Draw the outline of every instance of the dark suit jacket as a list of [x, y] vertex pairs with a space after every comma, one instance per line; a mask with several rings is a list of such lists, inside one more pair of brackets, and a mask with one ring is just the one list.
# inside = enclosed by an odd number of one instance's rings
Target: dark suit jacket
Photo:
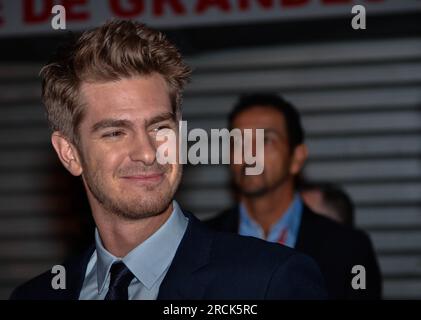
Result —
[[[312, 259], [289, 248], [249, 237], [243, 237], [231, 234], [212, 231], [191, 214], [185, 213], [189, 220], [188, 227], [177, 251], [173, 261], [161, 285], [158, 298], [167, 300], [171, 299], [323, 299], [327, 297], [323, 279], [317, 266]], [[49, 272], [44, 273], [19, 287], [12, 293], [11, 299], [46, 299], [51, 300], [78, 299], [83, 284], [86, 268], [95, 246], [93, 245], [80, 256], [64, 264], [67, 278], [67, 288], [63, 290], [54, 290], [51, 286], [51, 281], [54, 275]]]
[[[382, 290], [382, 281], [380, 272], [373, 248], [370, 239], [363, 231], [346, 227], [329, 219], [312, 212], [308, 207], [304, 206], [302, 219], [295, 249], [313, 258], [318, 264], [325, 279], [330, 299], [380, 299]], [[216, 217], [205, 222], [210, 226], [220, 231], [237, 233], [239, 226], [239, 214], [238, 207], [234, 207], [224, 212]], [[351, 273], [353, 265], [364, 265], [366, 272], [366, 290], [354, 290], [351, 285], [352, 279], [357, 275]]]

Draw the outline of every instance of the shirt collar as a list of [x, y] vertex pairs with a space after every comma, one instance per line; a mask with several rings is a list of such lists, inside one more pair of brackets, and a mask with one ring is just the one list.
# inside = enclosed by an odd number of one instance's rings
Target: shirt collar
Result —
[[[301, 219], [303, 204], [301, 198], [298, 193], [295, 193], [293, 200], [287, 210], [282, 216], [271, 228], [266, 240], [272, 242], [278, 242], [280, 231], [286, 228], [289, 235], [286, 244], [291, 247], [294, 247], [298, 233]], [[239, 207], [240, 217], [240, 234], [262, 238], [264, 237], [264, 232], [260, 225], [252, 219], [243, 203], [240, 203]]]
[[184, 216], [177, 202], [173, 199], [173, 210], [170, 216], [164, 224], [153, 234], [147, 239], [131, 251], [123, 258], [117, 258], [106, 250], [103, 246], [98, 230], [95, 230], [95, 237], [97, 257], [97, 279], [99, 292], [103, 291], [112, 264], [117, 261], [123, 261], [127, 267], [141, 283], [150, 289], [170, 265], [187, 227], [188, 222], [188, 218]]
[[286, 240], [285, 245], [292, 247], [294, 247], [299, 230], [301, 219], [303, 204], [301, 198], [298, 193], [295, 193], [294, 198], [292, 202], [285, 213], [272, 227], [270, 231], [268, 240], [274, 242], [278, 241], [281, 230], [286, 229], [288, 230], [288, 236]]

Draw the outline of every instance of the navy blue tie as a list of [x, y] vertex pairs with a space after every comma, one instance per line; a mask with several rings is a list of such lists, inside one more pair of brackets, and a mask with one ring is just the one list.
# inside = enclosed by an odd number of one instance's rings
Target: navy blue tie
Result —
[[130, 283], [134, 277], [133, 273], [129, 270], [123, 262], [118, 262], [111, 265], [110, 276], [110, 281], [109, 288], [104, 300], [128, 300], [128, 287]]

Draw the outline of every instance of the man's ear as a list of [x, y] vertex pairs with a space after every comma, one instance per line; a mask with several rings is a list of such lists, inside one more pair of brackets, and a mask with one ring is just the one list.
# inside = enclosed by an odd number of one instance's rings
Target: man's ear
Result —
[[308, 149], [306, 145], [304, 144], [299, 144], [295, 149], [293, 154], [292, 161], [290, 167], [290, 172], [292, 175], [296, 175], [300, 173], [308, 157]]
[[52, 134], [51, 139], [52, 144], [60, 160], [64, 166], [72, 175], [76, 176], [80, 176], [82, 173], [82, 167], [79, 155], [75, 146], [63, 135], [57, 131]]

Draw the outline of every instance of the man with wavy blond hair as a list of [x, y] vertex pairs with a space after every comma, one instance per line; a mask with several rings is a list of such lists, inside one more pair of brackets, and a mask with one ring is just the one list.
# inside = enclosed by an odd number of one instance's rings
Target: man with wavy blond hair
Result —
[[178, 51], [162, 34], [136, 22], [116, 20], [82, 34], [73, 45], [58, 54], [41, 72], [43, 81], [42, 96], [52, 133], [52, 144], [62, 164], [72, 175], [81, 177], [86, 190], [93, 217], [96, 225], [94, 242], [83, 254], [65, 263], [66, 277], [66, 289], [54, 288], [52, 282], [53, 274], [49, 271], [27, 282], [13, 292], [11, 299], [133, 300], [138, 299], [317, 299], [326, 297], [323, 281], [317, 267], [311, 259], [290, 249], [255, 239], [211, 231], [191, 214], [182, 210], [173, 198], [181, 180], [182, 166], [178, 164], [158, 164], [156, 152], [162, 141], [157, 138], [162, 130], [172, 129], [178, 134], [178, 123], [181, 118], [180, 108], [183, 88], [188, 81], [191, 72]]

